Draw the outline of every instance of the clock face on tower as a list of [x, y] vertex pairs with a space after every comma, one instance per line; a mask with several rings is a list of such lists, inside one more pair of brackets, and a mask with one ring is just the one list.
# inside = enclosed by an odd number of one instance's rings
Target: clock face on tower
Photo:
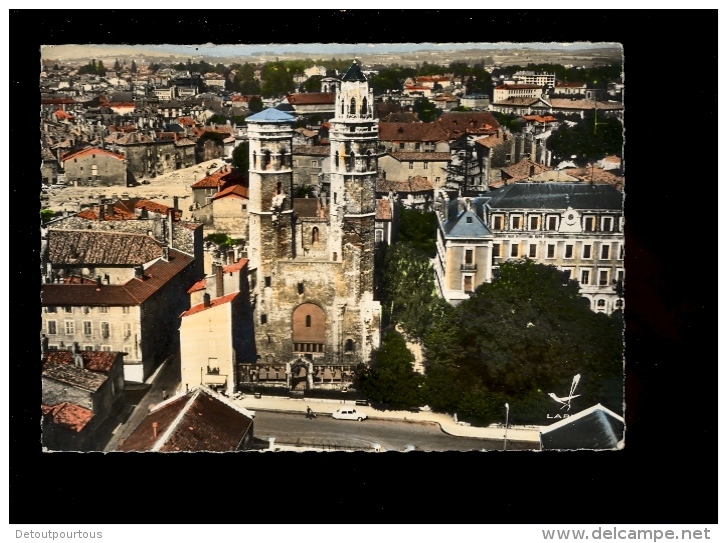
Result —
[[565, 217], [565, 223], [570, 226], [574, 225], [576, 223], [577, 219], [576, 213], [572, 211], [568, 211]]

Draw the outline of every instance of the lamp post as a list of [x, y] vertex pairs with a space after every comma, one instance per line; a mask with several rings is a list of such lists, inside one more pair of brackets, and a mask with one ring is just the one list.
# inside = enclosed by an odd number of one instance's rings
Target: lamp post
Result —
[[503, 450], [506, 450], [507, 446], [507, 432], [509, 420], [509, 403], [505, 403], [506, 413], [505, 433], [504, 442], [504, 446]]

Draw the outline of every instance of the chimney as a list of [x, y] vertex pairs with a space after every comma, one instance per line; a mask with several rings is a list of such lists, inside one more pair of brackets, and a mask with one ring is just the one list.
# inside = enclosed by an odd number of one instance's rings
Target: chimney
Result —
[[143, 265], [138, 265], [134, 267], [135, 277], [139, 279], [143, 279], [144, 271]]
[[173, 222], [173, 218], [174, 210], [168, 208], [167, 213], [167, 224], [168, 226], [167, 230], [168, 238], [167, 242], [170, 249], [173, 247], [173, 229], [174, 231]]
[[102, 280], [100, 275], [98, 276], [97, 277], [97, 281], [96, 279], [97, 284], [96, 291], [100, 290], [102, 285]]
[[223, 266], [218, 264], [215, 270], [216, 281], [215, 279], [216, 285], [216, 297], [221, 297], [224, 295], [223, 272]]
[[148, 211], [146, 207], [142, 207], [141, 209], [140, 216], [141, 219], [148, 219]]
[[178, 203], [179, 199], [178, 196], [174, 196], [173, 198], [174, 208], [175, 210], [179, 209]]
[[98, 219], [99, 221], [103, 221], [105, 216], [105, 208], [104, 204], [100, 204], [98, 208]]
[[152, 425], [153, 433], [153, 437], [156, 438], [157, 438], [157, 430], [158, 424], [157, 422], [153, 422]]
[[162, 249], [162, 256], [161, 258], [165, 261], [169, 261], [169, 249], [167, 246], [163, 246]]
[[203, 304], [205, 308], [209, 308], [211, 305], [211, 298], [209, 294], [210, 293], [205, 292], [203, 295]]

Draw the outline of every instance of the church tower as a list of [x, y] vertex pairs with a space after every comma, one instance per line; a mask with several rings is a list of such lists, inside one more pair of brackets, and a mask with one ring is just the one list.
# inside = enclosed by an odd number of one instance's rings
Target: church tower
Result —
[[251, 279], [257, 363], [238, 363], [238, 382], [301, 391], [308, 389], [341, 389], [351, 385], [357, 364], [369, 362], [372, 351], [378, 348], [380, 339], [380, 305], [373, 295], [375, 196], [377, 163], [378, 125], [373, 115], [373, 96], [358, 64], [354, 63], [344, 75], [336, 100], [337, 113], [331, 123], [331, 194], [319, 198], [297, 197], [293, 194], [292, 151], [294, 116], [270, 108], [247, 118], [250, 147], [249, 196], [249, 266]]

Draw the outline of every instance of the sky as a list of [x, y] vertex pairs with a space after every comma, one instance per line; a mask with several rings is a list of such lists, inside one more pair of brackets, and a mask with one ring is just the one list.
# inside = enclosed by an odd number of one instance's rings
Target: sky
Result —
[[[556, 43], [497, 43], [471, 42], [469, 43], [413, 43], [341, 44], [322, 43], [276, 44], [213, 44], [183, 45], [173, 44], [127, 45], [130, 47], [163, 53], [225, 57], [230, 56], [244, 56], [261, 53], [270, 54], [279, 54], [294, 53], [336, 55], [351, 54], [406, 53], [417, 51], [438, 50], [497, 49], [524, 47], [538, 49], [552, 49], [569, 50], [612, 47], [618, 44], [606, 43], [575, 42], [570, 44]], [[67, 49], [67, 45], [51, 46], [43, 47], [43, 57], [52, 58], [55, 49]], [[97, 45], [101, 51], [110, 45]], [[93, 47], [89, 44], [81, 44], [85, 47]], [[123, 44], [115, 44], [116, 47]]]

